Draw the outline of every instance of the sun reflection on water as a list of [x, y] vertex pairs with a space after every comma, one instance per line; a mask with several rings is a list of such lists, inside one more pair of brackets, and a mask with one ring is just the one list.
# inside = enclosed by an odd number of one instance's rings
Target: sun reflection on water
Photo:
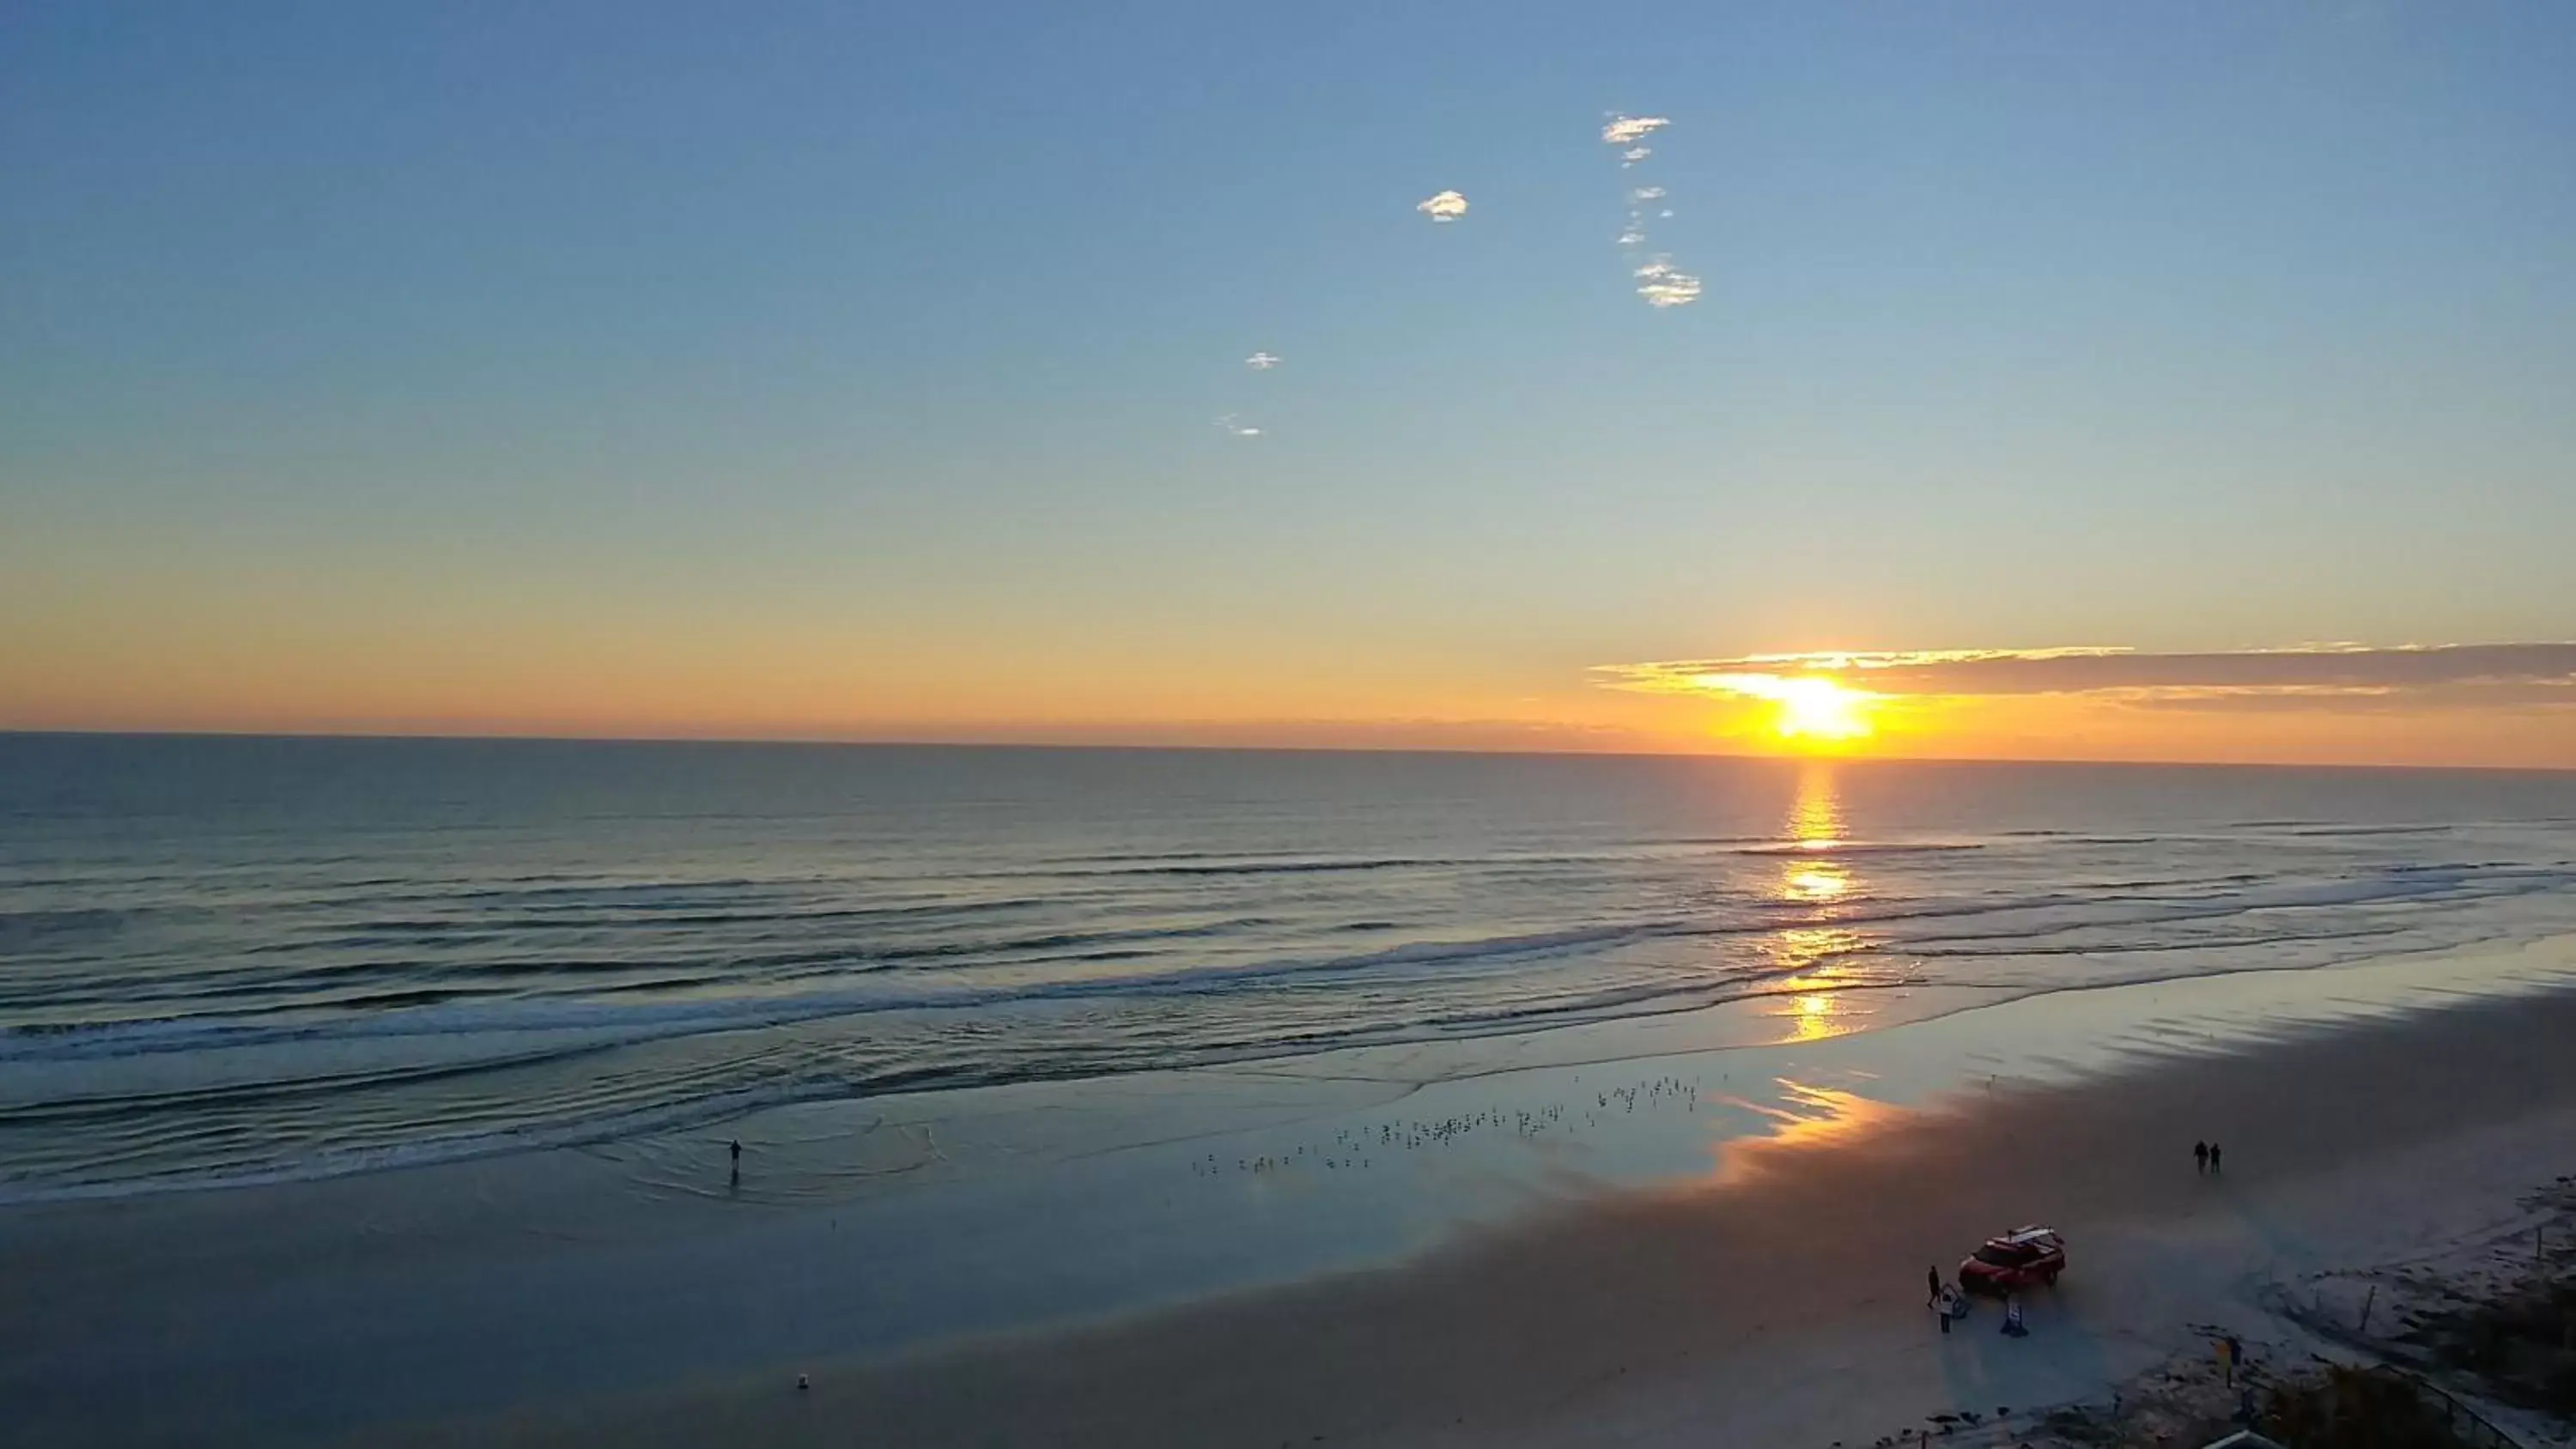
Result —
[[1846, 894], [1851, 884], [1847, 870], [1836, 862], [1823, 862], [1796, 866], [1789, 869], [1784, 876], [1782, 894], [1785, 899], [1804, 902], [1822, 902], [1834, 900]]
[[1830, 850], [1841, 841], [1845, 826], [1840, 798], [1831, 764], [1814, 763], [1801, 770], [1797, 794], [1786, 822], [1786, 835], [1803, 849], [1815, 851]]
[[1833, 991], [1818, 991], [1793, 997], [1794, 1013], [1790, 1018], [1792, 1042], [1818, 1041], [1842, 1034], [1848, 1028], [1837, 1024], [1842, 1012], [1841, 1000]]
[[[1868, 945], [1854, 930], [1820, 922], [1772, 931], [1763, 944], [1785, 992], [1794, 993], [1776, 1014], [1784, 1019], [1787, 1042], [1813, 1041], [1839, 1035], [1856, 1028], [1838, 988], [1847, 973], [1839, 959]], [[1822, 910], [1854, 894], [1860, 883], [1845, 862], [1831, 854], [1844, 840], [1846, 823], [1832, 767], [1818, 763], [1804, 769], [1783, 830], [1800, 852], [1784, 861], [1774, 897], [1784, 904]]]

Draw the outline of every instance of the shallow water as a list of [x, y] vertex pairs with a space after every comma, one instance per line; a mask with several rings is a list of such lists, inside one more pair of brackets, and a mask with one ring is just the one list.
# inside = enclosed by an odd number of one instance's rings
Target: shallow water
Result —
[[[1097, 1079], [1378, 1044], [1509, 1038], [1744, 1001], [1753, 1037], [1812, 1040], [2065, 987], [2350, 963], [2576, 930], [2576, 776], [2464, 773], [1205, 752], [12, 736], [0, 742], [0, 1192], [13, 1200], [301, 1177], [555, 1144], [642, 1143], [773, 1107], [960, 1086]], [[923, 1153], [891, 1138], [852, 1172], [911, 1172]]]

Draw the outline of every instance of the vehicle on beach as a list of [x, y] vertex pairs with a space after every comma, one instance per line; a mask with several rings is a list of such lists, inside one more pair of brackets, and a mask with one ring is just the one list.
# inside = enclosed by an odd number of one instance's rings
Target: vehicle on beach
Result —
[[2063, 1237], [2053, 1229], [2032, 1224], [1990, 1239], [1962, 1262], [1957, 1276], [1964, 1292], [2000, 1295], [2041, 1283], [2054, 1284], [2066, 1261]]

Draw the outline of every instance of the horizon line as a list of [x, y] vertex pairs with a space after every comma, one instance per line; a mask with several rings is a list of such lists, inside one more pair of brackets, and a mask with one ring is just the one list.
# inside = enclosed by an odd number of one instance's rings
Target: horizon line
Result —
[[1327, 755], [1331, 754], [1573, 759], [1659, 759], [1798, 764], [1887, 764], [2117, 767], [2171, 769], [2469, 772], [2488, 774], [2576, 774], [2576, 766], [2048, 757], [1875, 755], [1863, 753], [1751, 753], [1718, 751], [1611, 749], [1529, 749], [1379, 745], [1273, 745], [1022, 740], [1017, 741], [807, 736], [501, 733], [359, 730], [28, 728], [0, 725], [0, 738], [161, 739], [644, 745], [739, 747], [1019, 750]]

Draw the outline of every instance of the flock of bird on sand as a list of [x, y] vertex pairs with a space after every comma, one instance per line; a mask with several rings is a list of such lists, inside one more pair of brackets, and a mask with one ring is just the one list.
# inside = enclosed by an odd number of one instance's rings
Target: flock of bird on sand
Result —
[[1701, 1082], [1669, 1075], [1597, 1092], [1592, 1108], [1558, 1103], [1535, 1110], [1507, 1110], [1498, 1106], [1437, 1119], [1402, 1119], [1339, 1129], [1331, 1143], [1306, 1143], [1285, 1154], [1239, 1157], [1230, 1169], [1214, 1151], [1190, 1164], [1193, 1175], [1264, 1174], [1313, 1169], [1332, 1171], [1372, 1169], [1381, 1155], [1446, 1148], [1486, 1133], [1505, 1131], [1518, 1138], [1535, 1139], [1552, 1132], [1574, 1133], [1598, 1125], [1613, 1116], [1632, 1116], [1641, 1105], [1651, 1109], [1678, 1105], [1696, 1113]]

